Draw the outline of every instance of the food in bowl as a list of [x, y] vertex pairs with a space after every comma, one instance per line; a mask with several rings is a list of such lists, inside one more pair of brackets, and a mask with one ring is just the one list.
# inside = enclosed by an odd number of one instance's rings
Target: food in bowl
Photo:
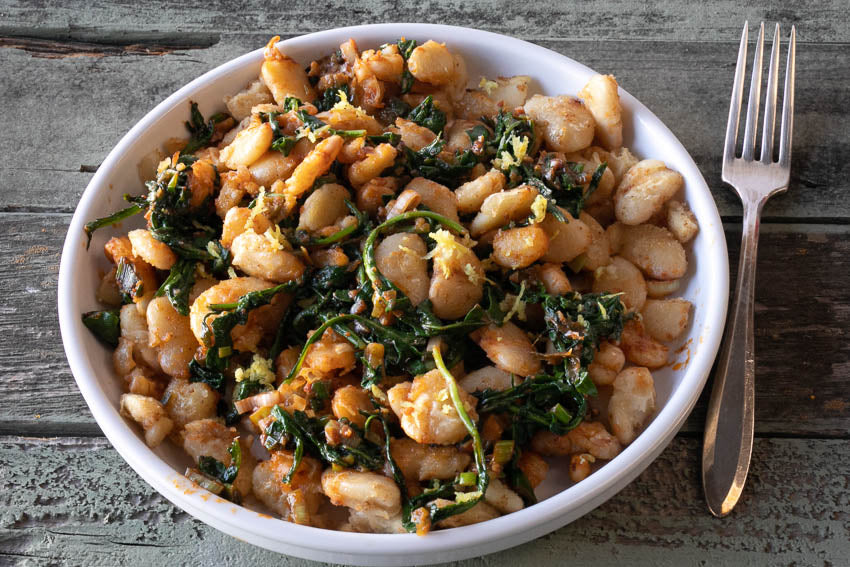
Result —
[[275, 48], [276, 37], [268, 44], [259, 79], [225, 101], [226, 111], [205, 119], [193, 105], [188, 140], [177, 141], [158, 165], [146, 195], [128, 198], [130, 207], [86, 226], [88, 233], [144, 211], [147, 226], [110, 239], [103, 250], [113, 265], [96, 294], [109, 309], [84, 314], [84, 323], [114, 349], [113, 365], [128, 387], [120, 402], [122, 413], [139, 424], [152, 448], [168, 437], [196, 461], [185, 475], [217, 495], [266, 509], [296, 523], [364, 532], [428, 531], [480, 522], [530, 505], [549, 468], [545, 457], [569, 457], [572, 481], [585, 479], [595, 461], [613, 458], [636, 437], [656, 408], [652, 370], [667, 365], [668, 346], [687, 329], [691, 304], [671, 297], [688, 267], [685, 246], [698, 229], [694, 216], [679, 198], [683, 178], [656, 159], [640, 161], [624, 147], [617, 84], [611, 76], [594, 76], [577, 97], [528, 95], [530, 77], [485, 79], [469, 90], [463, 58], [440, 43], [403, 40], [361, 52], [352, 39], [305, 69]]

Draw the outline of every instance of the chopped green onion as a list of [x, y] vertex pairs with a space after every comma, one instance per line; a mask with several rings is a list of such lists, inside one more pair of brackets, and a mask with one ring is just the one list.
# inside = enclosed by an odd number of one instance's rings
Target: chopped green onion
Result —
[[502, 465], [511, 460], [514, 450], [514, 440], [503, 440], [496, 442], [494, 446], [493, 457], [494, 462]]
[[186, 478], [214, 494], [219, 495], [224, 491], [225, 487], [223, 484], [211, 478], [192, 468], [187, 468], [184, 474]]
[[556, 418], [562, 423], [567, 424], [572, 420], [572, 414], [564, 408], [561, 403], [557, 403], [552, 409], [552, 411]]
[[475, 484], [477, 477], [477, 473], [470, 471], [459, 473], [456, 484], [462, 486], [471, 486]]

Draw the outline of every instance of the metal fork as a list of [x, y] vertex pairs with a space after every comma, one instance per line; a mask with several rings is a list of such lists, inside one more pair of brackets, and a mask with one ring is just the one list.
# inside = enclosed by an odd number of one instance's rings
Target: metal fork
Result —
[[727, 515], [739, 500], [747, 477], [752, 451], [754, 423], [754, 357], [753, 312], [759, 218], [764, 204], [770, 196], [786, 190], [790, 179], [791, 145], [793, 117], [796, 33], [791, 27], [786, 70], [778, 162], [773, 159], [780, 37], [779, 24], [776, 25], [769, 66], [760, 159], [755, 158], [755, 145], [761, 93], [764, 33], [764, 23], [760, 27], [754, 57], [741, 158], [735, 156], [747, 55], [748, 23], [745, 23], [740, 44], [730, 106], [723, 157], [722, 179], [736, 190], [743, 203], [743, 233], [735, 293], [736, 301], [728, 321], [709, 406], [704, 437], [702, 468], [703, 487], [709, 510], [718, 518]]

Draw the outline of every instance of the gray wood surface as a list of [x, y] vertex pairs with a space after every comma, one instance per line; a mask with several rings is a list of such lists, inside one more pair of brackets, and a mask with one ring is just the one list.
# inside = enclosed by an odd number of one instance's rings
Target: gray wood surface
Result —
[[[846, 511], [850, 481], [850, 458], [841, 440], [757, 439], [754, 450], [754, 463], [746, 491], [732, 522], [711, 517], [704, 510], [698, 471], [700, 440], [681, 436], [635, 481], [614, 498], [573, 524], [519, 548], [461, 563], [464, 567], [563, 565], [563, 555], [568, 553], [572, 564], [613, 566], [758, 565], [813, 564], [845, 565], [850, 552]], [[0, 437], [0, 462], [8, 462], [1, 481], [17, 490], [5, 490], [1, 496], [0, 560], [32, 558], [64, 564], [102, 565], [216, 565], [222, 560], [241, 565], [313, 566], [317, 563], [277, 555], [231, 538], [195, 520], [174, 507], [136, 476], [104, 439], [79, 438], [42, 439]], [[804, 468], [806, 463], [818, 463], [818, 467]]]
[[847, 85], [850, 78], [850, 35], [846, 0], [777, 3], [773, 1], [692, 3], [685, 0], [578, 2], [527, 1], [505, 8], [493, 0], [405, 3], [385, 1], [301, 3], [235, 2], [72, 2], [7, 0], [0, 4], [0, 211], [0, 252], [7, 261], [0, 270], [0, 549], [0, 565], [278, 564], [304, 567], [309, 563], [276, 555], [225, 536], [186, 515], [149, 489], [108, 445], [76, 389], [62, 351], [55, 306], [59, 254], [71, 213], [94, 170], [124, 133], [159, 101], [193, 78], [238, 55], [263, 45], [271, 35], [291, 36], [338, 26], [387, 21], [425, 21], [476, 27], [530, 40], [618, 77], [619, 83], [656, 113], [689, 149], [706, 177], [725, 219], [733, 271], [738, 248], [740, 205], [719, 180], [719, 160], [738, 38], [743, 19], [798, 25], [797, 107], [791, 189], [768, 204], [762, 228], [756, 310], [757, 436], [751, 477], [741, 504], [731, 517], [720, 521], [707, 515], [699, 486], [699, 447], [704, 418], [705, 394], [679, 436], [647, 471], [611, 501], [564, 529], [508, 552], [464, 562], [463, 566], [560, 565], [567, 556], [574, 564], [627, 565], [847, 565], [850, 560], [850, 447], [850, 259], [850, 204], [850, 147]]

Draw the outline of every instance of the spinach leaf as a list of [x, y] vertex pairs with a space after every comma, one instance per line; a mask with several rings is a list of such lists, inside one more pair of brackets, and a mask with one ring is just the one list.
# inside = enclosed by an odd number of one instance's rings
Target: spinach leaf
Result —
[[145, 292], [143, 282], [137, 273], [134, 265], [126, 257], [120, 257], [117, 264], [115, 277], [117, 286], [122, 295], [125, 303], [131, 303], [143, 296]]
[[339, 93], [342, 92], [345, 96], [347, 100], [351, 100], [351, 94], [349, 84], [343, 84], [324, 90], [319, 99], [315, 100], [313, 104], [320, 112], [329, 110], [339, 102], [342, 100]]
[[171, 304], [180, 315], [189, 316], [189, 307], [188, 300], [190, 292], [195, 280], [195, 272], [196, 262], [181, 258], [173, 265], [167, 278], [160, 287], [155, 295], [158, 297], [164, 295], [168, 298]]
[[582, 210], [587, 199], [596, 189], [607, 167], [607, 163], [601, 163], [592, 174], [586, 191], [584, 187], [587, 173], [583, 171], [583, 164], [565, 161], [559, 157], [548, 154], [540, 159], [537, 167], [532, 167], [527, 164], [522, 168], [521, 175], [524, 182], [535, 187], [549, 202], [547, 212], [557, 212], [557, 205], [568, 211], [572, 216], [577, 218]]
[[440, 134], [443, 130], [446, 124], [446, 114], [434, 105], [432, 94], [428, 95], [421, 103], [411, 110], [407, 117], [407, 119], [419, 125], [427, 128], [436, 134]]
[[417, 41], [412, 39], [400, 38], [397, 42], [397, 46], [400, 53], [405, 61], [407, 61], [411, 55], [413, 51], [417, 46]]
[[330, 135], [339, 135], [343, 137], [361, 137], [366, 135], [366, 130], [340, 130], [329, 127], [325, 122], [315, 116], [310, 115], [306, 110], [302, 109], [295, 112], [303, 124], [310, 129], [314, 133], [320, 130], [326, 132]]
[[113, 347], [117, 347], [120, 334], [120, 311], [116, 309], [115, 310], [93, 311], [82, 314], [82, 321], [87, 328], [100, 340], [106, 344]]
[[190, 383], [201, 382], [205, 383], [218, 392], [223, 394], [226, 382], [226, 379], [223, 373], [219, 371], [210, 369], [203, 366], [194, 359], [189, 362], [190, 377], [189, 379]]
[[271, 390], [271, 386], [257, 380], [243, 380], [237, 383], [233, 391], [233, 400], [236, 401], [244, 399], [260, 393], [262, 392]]
[[[272, 409], [270, 415], [274, 420], [266, 428], [264, 432], [266, 449], [271, 450], [276, 447], [285, 448], [291, 443], [295, 445], [295, 458], [292, 466], [283, 481], [287, 485], [297, 468], [305, 449], [327, 463], [346, 468], [355, 467], [367, 470], [377, 470], [385, 464], [380, 446], [364, 437], [356, 447], [344, 445], [331, 445], [325, 440], [324, 427], [329, 419], [309, 418], [305, 412], [295, 410], [291, 415], [276, 405]], [[349, 427], [356, 427], [349, 423]]]
[[452, 164], [438, 157], [445, 145], [445, 141], [439, 136], [430, 144], [417, 151], [405, 146], [404, 149], [406, 161], [406, 166], [412, 176], [421, 176], [452, 188], [456, 187], [462, 182], [464, 177], [478, 162], [476, 155], [470, 149], [463, 152], [456, 152]]
[[401, 140], [401, 136], [399, 134], [392, 132], [387, 132], [380, 135], [370, 135], [366, 137], [367, 141], [372, 144], [376, 145], [382, 143], [389, 143], [396, 147]]
[[[281, 112], [272, 111], [270, 112], [263, 112], [259, 113], [260, 121], [267, 122], [271, 125], [273, 134], [273, 140], [271, 145], [271, 149], [281, 152], [284, 156], [288, 156], [297, 141], [295, 137], [285, 135], [280, 128], [280, 124], [276, 118], [282, 114]], [[299, 99], [294, 99], [294, 103], [289, 100], [293, 97], [287, 97], [284, 106], [295, 104], [295, 110], [300, 104]]]
[[228, 450], [231, 456], [231, 466], [225, 466], [221, 461], [209, 456], [199, 456], [199, 469], [205, 474], [225, 484], [232, 484], [235, 480], [241, 465], [241, 447], [238, 438], [235, 438]]
[[[264, 290], [248, 293], [240, 297], [238, 301], [230, 304], [210, 304], [210, 309], [215, 313], [219, 313], [209, 325], [211, 327], [213, 336], [211, 341], [206, 345], [207, 351], [205, 362], [206, 369], [219, 372], [224, 371], [227, 365], [227, 361], [233, 352], [231, 332], [236, 325], [246, 325], [250, 311], [270, 303], [275, 295], [283, 291], [295, 289], [299, 285], [299, 281], [291, 281]], [[209, 341], [209, 336], [204, 338]]]
[[197, 103], [191, 101], [190, 120], [184, 123], [191, 135], [190, 139], [186, 146], [181, 151], [186, 154], [190, 154], [208, 145], [211, 141], [217, 124], [231, 117], [225, 113], [219, 113], [213, 114], [206, 122], [198, 107]]
[[398, 49], [404, 60], [404, 67], [401, 80], [401, 93], [404, 94], [408, 93], [412, 87], [415, 80], [408, 68], [407, 62], [418, 43], [414, 40], [408, 40], [404, 38], [400, 38], [397, 43]]
[[577, 426], [583, 419], [587, 410], [586, 395], [596, 395], [596, 389], [585, 368], [592, 362], [595, 349], [602, 340], [619, 338], [625, 319], [625, 309], [617, 294], [578, 293], [573, 291], [561, 296], [548, 295], [542, 287], [524, 294], [524, 302], [541, 304], [545, 315], [546, 331], [557, 352], [563, 353], [563, 357], [552, 365], [549, 371], [527, 379], [519, 385], [500, 391], [488, 390], [474, 394], [479, 398], [478, 413], [508, 413], [512, 418], [511, 436], [520, 445], [528, 442], [536, 431], [544, 429], [560, 435]]

